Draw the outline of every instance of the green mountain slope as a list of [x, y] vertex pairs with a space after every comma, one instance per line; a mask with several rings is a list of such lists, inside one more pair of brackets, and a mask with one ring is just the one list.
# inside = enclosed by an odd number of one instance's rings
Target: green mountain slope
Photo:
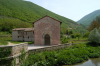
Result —
[[[27, 1], [19, 0], [0, 0], [0, 23], [1, 21], [0, 26], [1, 26], [0, 30], [2, 30], [7, 31], [5, 30], [10, 30], [17, 27], [17, 28], [20, 27], [18, 28], [25, 27], [32, 27], [32, 22], [33, 22], [46, 15], [50, 16], [62, 22], [61, 28], [67, 29], [69, 27], [76, 30], [76, 28], [79, 28], [81, 31], [81, 27], [83, 30], [83, 26], [82, 28], [81, 25], [78, 24], [72, 20], [59, 15], [52, 12], [48, 10], [33, 3]], [[17, 23], [22, 24], [22, 22], [25, 22], [25, 24], [23, 24], [27, 26], [18, 26], [15, 22], [17, 21], [15, 20], [20, 21]], [[8, 21], [4, 21], [7, 19], [10, 21], [6, 22]], [[8, 26], [8, 23], [9, 23], [10, 26]], [[5, 28], [7, 27], [10, 29]], [[28, 26], [27, 24], [28, 22]], [[11, 27], [12, 26], [14, 27]]]
[[77, 22], [81, 24], [87, 25], [91, 25], [90, 24], [93, 20], [94, 19], [98, 16], [100, 16], [100, 10], [97, 10], [85, 16], [81, 19], [78, 21]]

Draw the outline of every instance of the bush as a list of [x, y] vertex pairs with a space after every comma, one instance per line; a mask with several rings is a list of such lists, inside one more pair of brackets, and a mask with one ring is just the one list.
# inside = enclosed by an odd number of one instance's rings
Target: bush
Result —
[[53, 57], [49, 57], [47, 60], [48, 64], [47, 66], [53, 66], [55, 63], [55, 59]]
[[67, 59], [65, 58], [68, 58], [64, 55], [60, 56], [58, 56], [57, 59], [57, 64], [60, 65], [66, 65], [67, 63]]
[[84, 55], [81, 57], [85, 60], [88, 60], [89, 59], [88, 55]]
[[64, 35], [62, 39], [61, 37], [61, 42], [62, 44], [67, 43], [68, 43], [68, 40]]
[[97, 53], [90, 53], [89, 56], [91, 58], [98, 58], [99, 56], [99, 54]]
[[84, 58], [77, 58], [74, 60], [78, 63], [85, 61], [82, 59]]
[[39, 59], [39, 56], [32, 54], [31, 53], [28, 57], [29, 62], [31, 65], [39, 61], [40, 57]]

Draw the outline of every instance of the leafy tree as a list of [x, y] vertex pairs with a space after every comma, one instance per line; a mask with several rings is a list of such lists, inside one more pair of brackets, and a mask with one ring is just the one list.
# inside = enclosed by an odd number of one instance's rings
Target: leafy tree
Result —
[[100, 43], [100, 35], [97, 29], [95, 28], [94, 28], [89, 35], [89, 41], [93, 42], [94, 43]]
[[82, 37], [81, 36], [80, 32], [79, 34], [76, 34], [76, 38], [77, 36], [79, 41], [79, 37]]
[[95, 27], [96, 28], [98, 29], [100, 26], [100, 17], [97, 16], [95, 20], [92, 21], [90, 25], [87, 29], [88, 31], [92, 31]]
[[89, 27], [87, 29], [88, 31], [92, 31], [94, 28], [99, 28], [100, 25], [98, 21], [94, 20], [93, 20]]

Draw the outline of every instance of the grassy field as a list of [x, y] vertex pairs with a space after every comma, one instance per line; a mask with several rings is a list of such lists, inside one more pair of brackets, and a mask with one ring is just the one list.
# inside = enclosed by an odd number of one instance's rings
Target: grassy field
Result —
[[77, 44], [84, 43], [88, 42], [88, 38], [86, 38], [80, 37], [78, 41], [78, 37], [74, 38], [72, 38], [68, 39], [68, 43], [69, 43]]
[[11, 33], [7, 32], [0, 32], [0, 36], [4, 36], [11, 35]]
[[[8, 45], [8, 41], [9, 42], [13, 44], [17, 44], [24, 43], [23, 41], [12, 41], [12, 37], [0, 37], [0, 45]], [[29, 42], [27, 43], [29, 44], [33, 44], [35, 42], [31, 41]]]
[[17, 44], [22, 43], [24, 42], [16, 41], [12, 41], [12, 37], [0, 37], [0, 45], [8, 45], [8, 42], [10, 42], [14, 44]]

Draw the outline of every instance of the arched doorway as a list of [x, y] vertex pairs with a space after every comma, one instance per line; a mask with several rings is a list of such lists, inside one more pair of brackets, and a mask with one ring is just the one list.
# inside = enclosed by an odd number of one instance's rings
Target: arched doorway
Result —
[[44, 40], [45, 44], [46, 45], [50, 45], [50, 37], [47, 33], [44, 38], [45, 42]]

